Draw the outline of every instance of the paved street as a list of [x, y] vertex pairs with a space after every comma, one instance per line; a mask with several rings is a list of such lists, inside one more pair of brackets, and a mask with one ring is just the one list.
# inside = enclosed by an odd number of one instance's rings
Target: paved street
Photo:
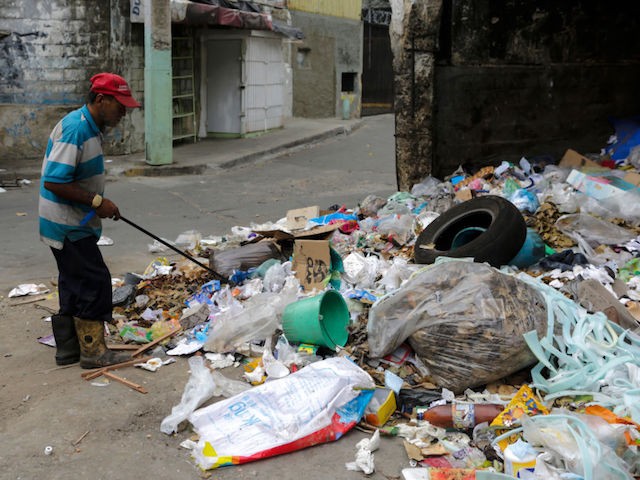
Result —
[[[300, 147], [284, 156], [228, 169], [207, 169], [205, 174], [167, 177], [109, 177], [105, 195], [116, 203], [125, 217], [161, 237], [173, 241], [181, 232], [197, 229], [203, 236], [226, 234], [232, 226], [275, 221], [285, 215], [288, 209], [318, 204], [322, 209], [338, 203], [353, 207], [369, 193], [387, 195], [395, 191], [394, 131], [392, 114], [364, 118], [362, 126], [349, 135], [334, 137], [316, 145]], [[38, 239], [37, 226], [37, 206], [38, 184], [36, 180], [30, 185], [0, 194], [0, 216], [3, 226], [0, 232], [0, 291], [5, 295], [18, 283], [30, 283], [50, 278], [56, 271], [52, 255]], [[102, 233], [114, 241], [114, 245], [101, 248], [114, 276], [130, 271], [142, 271], [155, 256], [148, 254], [147, 246], [152, 240], [127, 224], [104, 220]]]

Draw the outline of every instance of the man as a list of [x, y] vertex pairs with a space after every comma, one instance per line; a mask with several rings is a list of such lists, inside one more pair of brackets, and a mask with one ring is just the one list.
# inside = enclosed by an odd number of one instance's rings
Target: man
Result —
[[[59, 272], [59, 314], [52, 317], [52, 328], [57, 347], [55, 359], [58, 366], [79, 362], [82, 368], [96, 368], [126, 361], [130, 356], [108, 350], [104, 336], [104, 322], [112, 320], [112, 290], [110, 273], [96, 244], [101, 234], [101, 218], [120, 219], [119, 208], [110, 200], [103, 197], [105, 178], [102, 145], [103, 133], [107, 127], [115, 127], [126, 113], [126, 108], [140, 108], [124, 78], [111, 73], [99, 73], [91, 78], [91, 85], [87, 104], [65, 116], [54, 128], [49, 138], [42, 169], [39, 204], [40, 237], [43, 242], [51, 247]], [[84, 226], [82, 219], [93, 209], [96, 215]]]

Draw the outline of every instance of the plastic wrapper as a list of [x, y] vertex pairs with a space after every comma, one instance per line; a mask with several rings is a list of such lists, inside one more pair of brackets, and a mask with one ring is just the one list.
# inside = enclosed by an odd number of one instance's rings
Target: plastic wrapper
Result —
[[368, 325], [368, 337], [370, 352], [373, 357], [381, 357], [391, 352], [407, 339], [415, 352], [428, 368], [438, 384], [459, 393], [467, 388], [492, 382], [534, 363], [536, 357], [529, 351], [522, 335], [532, 330], [542, 333], [546, 332], [547, 312], [544, 297], [533, 287], [488, 265], [465, 261], [450, 260], [439, 262], [419, 272], [396, 291], [382, 298], [371, 308]]
[[341, 357], [334, 357], [310, 365], [286, 377], [268, 382], [253, 388], [239, 395], [216, 403], [196, 411], [188, 417], [199, 437], [198, 442], [192, 453], [199, 467], [205, 469], [210, 469], [228, 465], [241, 464], [338, 439], [358, 423], [373, 392], [374, 382], [366, 372], [350, 361]]

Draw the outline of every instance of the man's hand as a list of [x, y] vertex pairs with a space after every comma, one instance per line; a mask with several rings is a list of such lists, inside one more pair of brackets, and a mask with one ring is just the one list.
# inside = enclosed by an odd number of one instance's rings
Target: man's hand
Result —
[[120, 213], [118, 207], [110, 200], [106, 198], [103, 198], [101, 205], [95, 209], [97, 214], [101, 218], [111, 218], [117, 221], [120, 217]]

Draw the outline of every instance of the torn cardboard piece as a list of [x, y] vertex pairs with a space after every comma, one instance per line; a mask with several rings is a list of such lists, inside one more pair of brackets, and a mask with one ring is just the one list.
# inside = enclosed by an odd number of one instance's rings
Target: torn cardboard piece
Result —
[[278, 241], [284, 240], [307, 239], [312, 239], [319, 240], [328, 238], [333, 232], [341, 226], [343, 222], [337, 222], [333, 224], [315, 227], [311, 229], [291, 232], [284, 230], [254, 230], [254, 233], [267, 238], [273, 238]]
[[296, 239], [294, 243], [293, 258], [293, 269], [296, 277], [305, 291], [312, 291], [313, 289], [322, 290], [325, 288], [327, 280], [330, 274], [330, 267], [331, 263], [329, 242], [326, 240], [308, 240]]
[[320, 213], [320, 210], [318, 206], [311, 206], [297, 209], [289, 210], [286, 215], [287, 223], [287, 228], [290, 230], [297, 230], [305, 228], [309, 219], [318, 217]]
[[574, 150], [568, 149], [564, 155], [559, 163], [559, 167], [566, 167], [580, 169], [597, 169], [601, 170], [604, 168], [598, 163], [580, 154]]

